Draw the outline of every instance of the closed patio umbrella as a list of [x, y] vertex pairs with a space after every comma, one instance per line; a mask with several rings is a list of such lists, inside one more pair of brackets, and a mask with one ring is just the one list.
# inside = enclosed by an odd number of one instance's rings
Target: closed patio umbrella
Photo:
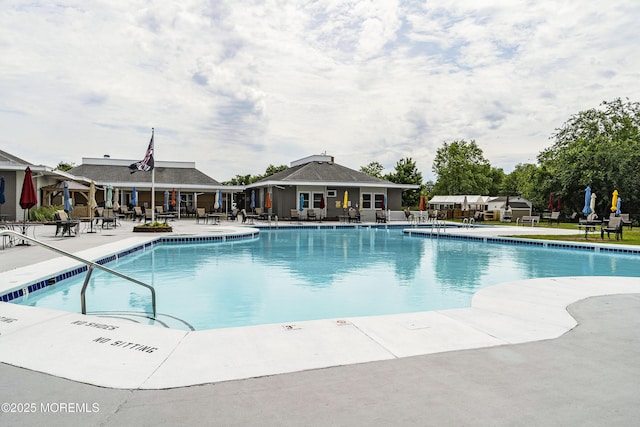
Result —
[[548, 210], [551, 211], [553, 211], [553, 193], [550, 193], [549, 200]]
[[595, 212], [596, 206], [596, 194], [594, 193], [592, 193], [590, 202], [591, 218], [597, 218], [597, 216]]
[[560, 211], [561, 209], [561, 198], [562, 197], [558, 196], [557, 201], [557, 211]]
[[325, 201], [324, 194], [322, 194], [320, 200], [320, 209], [324, 210], [326, 206]]
[[214, 208], [215, 209], [219, 209], [221, 206], [221, 190], [218, 190], [215, 195]]
[[113, 189], [112, 185], [108, 185], [107, 187], [107, 191], [105, 204], [105, 208], [111, 208], [113, 207], [112, 198], [113, 193]]
[[300, 194], [299, 203], [299, 211], [303, 211], [304, 209], [304, 198], [303, 194]]
[[250, 204], [250, 209], [253, 211], [255, 208], [255, 190], [252, 189], [251, 193]]
[[590, 186], [587, 186], [585, 190], [585, 204], [582, 213], [586, 216], [588, 216], [592, 211], [591, 206], [590, 208], [591, 194], [591, 190]]
[[268, 192], [267, 193], [265, 204], [265, 208], [269, 209], [273, 207], [272, 206], [271, 194], [272, 193]]
[[169, 211], [169, 203], [170, 195], [168, 190], [165, 190], [164, 193], [164, 210], [165, 212]]
[[611, 209], [610, 207], [611, 212], [615, 212], [617, 209], [617, 204], [618, 196], [619, 194], [617, 190], [614, 190], [612, 196], [612, 202]]
[[89, 190], [89, 200], [88, 205], [90, 221], [90, 229], [88, 232], [92, 233], [94, 232], [93, 227], [93, 222], [94, 212], [97, 206], [97, 204], [95, 196], [96, 195], [95, 182], [91, 179]]
[[[420, 196], [419, 209], [420, 211], [424, 211], [426, 210], [426, 206], [424, 194]], [[464, 206], [464, 202], [463, 205], [463, 210], [465, 209]], [[465, 200], [466, 202], [466, 198], [465, 196]]]
[[116, 188], [114, 192], [114, 196], [113, 209], [117, 211], [120, 207], [119, 200], [119, 188]]
[[5, 203], [6, 202], [5, 195], [5, 177], [3, 176], [1, 177], [0, 178], [0, 213], [1, 211], [1, 205]]
[[172, 189], [171, 198], [170, 203], [173, 208], [175, 208], [176, 204], [176, 194], [175, 189]]
[[64, 210], [68, 215], [73, 209], [69, 192], [69, 187], [67, 181], [63, 182], [63, 196]]
[[130, 200], [131, 205], [136, 206], [137, 206], [137, 191], [135, 186], [133, 186], [132, 191], [131, 202]]
[[26, 222], [27, 217], [29, 209], [37, 204], [37, 199], [35, 187], [33, 181], [31, 169], [28, 166], [25, 171], [25, 175], [19, 203], [22, 209], [26, 210], [24, 218]]
[[621, 201], [622, 201], [621, 197], [618, 197], [617, 199], [615, 215], [620, 215], [621, 211]]
[[343, 204], [343, 209], [347, 209], [348, 201], [348, 191], [346, 190], [344, 191]]

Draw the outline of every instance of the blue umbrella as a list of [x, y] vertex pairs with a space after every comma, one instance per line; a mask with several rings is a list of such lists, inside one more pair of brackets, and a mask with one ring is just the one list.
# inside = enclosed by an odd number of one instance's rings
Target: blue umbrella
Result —
[[252, 190], [251, 195], [250, 205], [250, 209], [253, 210], [255, 209], [255, 190]]
[[616, 210], [615, 214], [618, 215], [620, 215], [621, 211], [621, 197], [618, 197], [617, 199]]
[[585, 204], [582, 213], [586, 216], [588, 216], [591, 212], [592, 214], [592, 209], [590, 207], [591, 194], [591, 190], [590, 186], [587, 186], [585, 190]]
[[130, 203], [134, 206], [137, 206], [137, 191], [135, 186], [133, 186], [132, 191], [132, 195]]
[[169, 191], [167, 190], [165, 190], [164, 195], [164, 211], [167, 212], [169, 211]]
[[69, 191], [68, 183], [66, 181], [64, 182], [63, 183], [63, 192], [64, 206], [64, 210], [66, 213], [70, 213], [73, 209], [70, 196]]
[[299, 206], [299, 210], [302, 211], [304, 210], [304, 195], [302, 194], [300, 194]]

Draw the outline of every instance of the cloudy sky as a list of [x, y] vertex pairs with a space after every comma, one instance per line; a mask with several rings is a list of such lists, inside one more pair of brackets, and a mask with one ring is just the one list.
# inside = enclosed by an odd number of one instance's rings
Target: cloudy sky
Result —
[[196, 161], [196, 167], [220, 182], [239, 174], [262, 174], [269, 164], [282, 165], [303, 157], [326, 152], [342, 165], [356, 169], [378, 160], [389, 173], [404, 156], [413, 158], [426, 179], [434, 178], [431, 170], [435, 152], [445, 142], [474, 139], [492, 164], [510, 173], [517, 163], [534, 162], [538, 153], [552, 144], [549, 136], [573, 114], [619, 97], [640, 102], [640, 38], [637, 28], [640, 17], [640, 0], [589, 1], [445, 0], [440, 1], [352, 0], [264, 0], [164, 0], [3, 0], [0, 15], [0, 148], [33, 163], [55, 166], [61, 161], [81, 164], [83, 156], [141, 160], [154, 126], [157, 160]]

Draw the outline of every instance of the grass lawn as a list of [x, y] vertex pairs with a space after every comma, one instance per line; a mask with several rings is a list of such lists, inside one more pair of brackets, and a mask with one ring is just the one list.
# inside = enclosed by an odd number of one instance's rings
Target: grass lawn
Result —
[[[509, 236], [515, 238], [538, 239], [561, 241], [567, 241], [599, 243], [635, 245], [640, 245], [640, 227], [634, 227], [631, 231], [625, 226], [622, 234], [623, 240], [615, 240], [615, 234], [612, 232], [610, 240], [605, 233], [603, 240], [600, 236], [600, 229], [598, 226], [595, 233], [589, 233], [588, 240], [585, 240], [584, 234], [584, 230], [578, 228], [578, 223], [562, 223], [549, 226], [545, 222], [541, 222], [539, 227], [535, 227], [540, 230], [540, 234], [523, 236]], [[551, 229], [558, 227], [564, 229], [575, 230], [577, 235], [550, 235], [544, 234], [544, 230], [548, 228]], [[485, 221], [478, 224], [493, 225], [505, 225], [505, 223], [498, 221]]]

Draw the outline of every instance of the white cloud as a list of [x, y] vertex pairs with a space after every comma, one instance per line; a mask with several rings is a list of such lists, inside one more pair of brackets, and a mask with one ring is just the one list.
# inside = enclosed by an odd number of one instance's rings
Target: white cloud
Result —
[[287, 164], [294, 159], [325, 151], [336, 156], [337, 162], [356, 169], [373, 161], [379, 161], [390, 171], [402, 157], [412, 157], [428, 179], [434, 154], [444, 141], [474, 138], [492, 164], [510, 171], [517, 163], [534, 161], [540, 151], [551, 144], [548, 137], [571, 115], [617, 97], [639, 98], [636, 23], [640, 17], [640, 4], [632, 0], [611, 2], [607, 5], [580, 1], [451, 1], [447, 2], [389, 1], [203, 1], [160, 2], [137, 0], [126, 2], [24, 2], [8, 0], [0, 12], [0, 147], [29, 161], [55, 166], [60, 161], [80, 163], [82, 157], [102, 156], [135, 159], [143, 155], [151, 126], [156, 128], [157, 159], [196, 161], [197, 167], [219, 181], [240, 174], [261, 174], [269, 164]]

